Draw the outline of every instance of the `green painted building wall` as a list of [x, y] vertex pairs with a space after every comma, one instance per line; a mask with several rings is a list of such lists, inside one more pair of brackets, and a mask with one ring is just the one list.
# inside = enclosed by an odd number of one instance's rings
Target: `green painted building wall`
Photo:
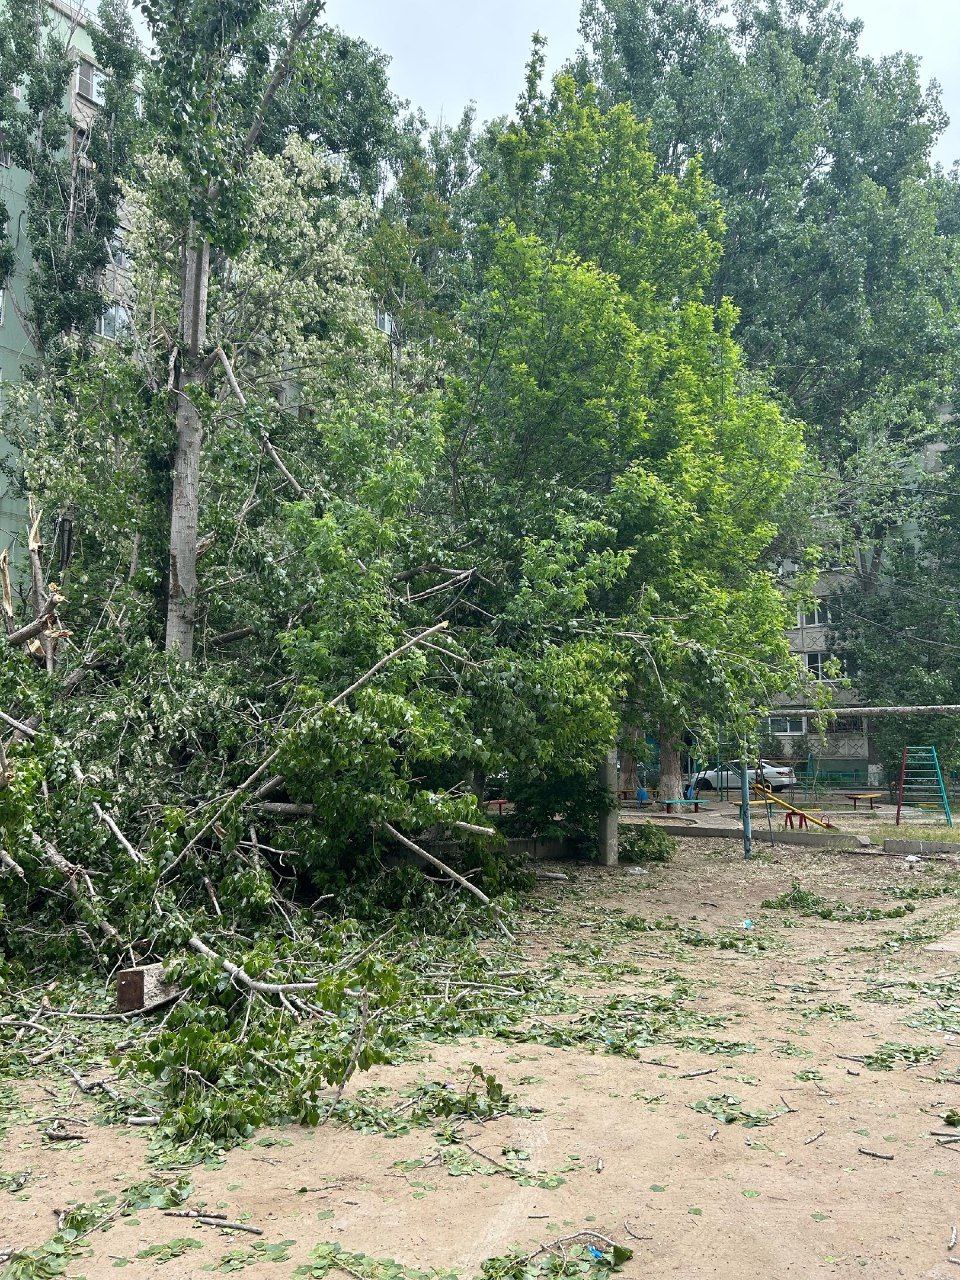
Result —
[[[18, 168], [0, 163], [0, 196], [10, 215], [6, 233], [15, 250], [15, 269], [3, 292], [2, 318], [0, 322], [0, 402], [5, 401], [10, 386], [21, 379], [24, 366], [32, 359], [33, 349], [22, 319], [26, 303], [25, 286], [31, 262], [31, 252], [26, 230], [26, 204], [27, 174]], [[78, 62], [82, 59], [93, 61], [92, 43], [83, 21], [83, 13], [57, 0], [50, 0], [51, 25], [70, 41]], [[22, 542], [25, 530], [25, 509], [21, 500], [11, 494], [8, 476], [0, 470], [0, 548]], [[73, 115], [76, 104], [77, 76], [75, 72], [70, 86], [68, 108]], [[7, 439], [0, 437], [0, 458], [9, 459], [12, 446]]]

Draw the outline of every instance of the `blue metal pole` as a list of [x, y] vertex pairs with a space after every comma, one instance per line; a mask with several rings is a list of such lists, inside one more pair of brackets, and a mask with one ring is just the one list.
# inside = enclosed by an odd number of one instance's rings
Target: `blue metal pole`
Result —
[[750, 788], [748, 776], [747, 760], [743, 758], [740, 765], [741, 773], [741, 789], [743, 836], [744, 854], [745, 860], [750, 860], [752, 856], [752, 824], [750, 806]]

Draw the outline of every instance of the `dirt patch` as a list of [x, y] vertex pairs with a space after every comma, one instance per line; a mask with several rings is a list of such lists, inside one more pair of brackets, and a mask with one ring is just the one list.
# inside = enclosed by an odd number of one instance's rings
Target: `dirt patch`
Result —
[[[388, 1085], [392, 1098], [418, 1081], [463, 1080], [475, 1062], [504, 1084], [523, 1113], [461, 1126], [452, 1145], [437, 1123], [391, 1137], [338, 1126], [264, 1132], [214, 1166], [190, 1168], [188, 1210], [202, 1207], [260, 1227], [264, 1237], [232, 1236], [145, 1208], [88, 1237], [91, 1254], [72, 1263], [68, 1274], [98, 1280], [127, 1268], [133, 1276], [200, 1277], [224, 1266], [252, 1277], [288, 1277], [319, 1241], [334, 1241], [353, 1251], [473, 1276], [485, 1259], [589, 1228], [633, 1246], [626, 1274], [649, 1277], [949, 1277], [948, 1244], [959, 1215], [960, 1150], [931, 1136], [957, 1101], [960, 1069], [960, 970], [954, 957], [925, 949], [960, 924], [957, 900], [937, 891], [942, 869], [914, 870], [897, 860], [789, 849], [762, 853], [746, 866], [728, 842], [684, 841], [676, 863], [648, 870], [562, 867], [570, 880], [543, 882], [518, 931], [523, 960], [551, 975], [573, 998], [565, 1013], [536, 1019], [506, 1039], [474, 1039], [427, 1047], [418, 1061], [374, 1071], [354, 1082], [350, 1092]], [[20, 1191], [0, 1191], [0, 1239], [24, 1247], [49, 1239], [59, 1209], [158, 1175], [147, 1163], [146, 1135], [96, 1124], [93, 1103], [69, 1104], [70, 1117], [89, 1119], [81, 1146], [55, 1144], [41, 1137], [49, 1116], [65, 1105], [41, 1091], [8, 1085], [26, 1108], [2, 1141], [0, 1169], [33, 1171]], [[813, 897], [854, 909], [841, 919], [761, 905], [790, 891], [795, 881]], [[905, 915], [867, 920], [849, 918], [858, 908], [899, 909]], [[250, 1252], [259, 1242], [291, 1242], [274, 1260]]]

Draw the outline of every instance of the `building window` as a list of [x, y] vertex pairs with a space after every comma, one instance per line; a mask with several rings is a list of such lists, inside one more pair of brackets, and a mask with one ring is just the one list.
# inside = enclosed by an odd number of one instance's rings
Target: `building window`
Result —
[[4, 131], [0, 130], [0, 169], [12, 167], [12, 158], [9, 150], [6, 144], [3, 132]]
[[124, 244], [124, 232], [122, 228], [114, 233], [109, 242], [110, 254], [114, 268], [120, 270], [127, 268], [131, 263]]
[[833, 724], [829, 727], [829, 732], [837, 734], [850, 734], [862, 735], [864, 732], [864, 722], [863, 718], [858, 716], [847, 715], [845, 716], [838, 716]]
[[0, 327], [4, 324], [5, 317], [6, 295], [6, 290], [4, 287], [0, 287]]
[[829, 656], [826, 652], [809, 652], [804, 655], [807, 671], [814, 679], [821, 680], [826, 678], [824, 672], [826, 666], [829, 660]]
[[101, 316], [97, 326], [98, 335], [108, 340], [116, 340], [129, 326], [129, 315], [125, 307], [115, 302], [108, 305]]
[[822, 600], [818, 600], [810, 611], [799, 611], [798, 618], [799, 624], [805, 626], [822, 626], [829, 625], [832, 621], [831, 613], [828, 605]]
[[394, 337], [395, 331], [394, 319], [388, 311], [378, 309], [376, 315], [376, 327], [386, 336], [391, 339]]
[[77, 77], [77, 91], [79, 95], [95, 105], [103, 105], [103, 77], [101, 71], [93, 63], [86, 59], [81, 59], [78, 64]]
[[800, 716], [784, 715], [776, 715], [768, 717], [768, 728], [771, 735], [780, 737], [795, 736], [802, 736], [806, 730], [805, 718]]

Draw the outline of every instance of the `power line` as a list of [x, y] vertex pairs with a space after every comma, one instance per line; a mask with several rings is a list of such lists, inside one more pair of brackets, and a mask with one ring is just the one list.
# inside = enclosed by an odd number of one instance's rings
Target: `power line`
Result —
[[809, 709], [810, 708], [797, 709], [790, 707], [774, 710], [771, 715], [822, 717], [834, 712], [843, 717], [879, 717], [887, 715], [922, 714], [940, 715], [955, 714], [960, 715], [960, 705], [946, 704], [940, 705], [883, 707], [868, 707], [864, 708], [859, 706]]
[[[945, 642], [926, 639], [909, 634], [911, 629], [899, 628], [882, 623], [855, 613], [849, 612], [847, 616], [853, 617], [862, 623], [899, 636], [914, 644], [919, 644], [944, 650], [960, 652], [960, 645]], [[841, 618], [843, 617], [845, 611], [841, 611]]]

